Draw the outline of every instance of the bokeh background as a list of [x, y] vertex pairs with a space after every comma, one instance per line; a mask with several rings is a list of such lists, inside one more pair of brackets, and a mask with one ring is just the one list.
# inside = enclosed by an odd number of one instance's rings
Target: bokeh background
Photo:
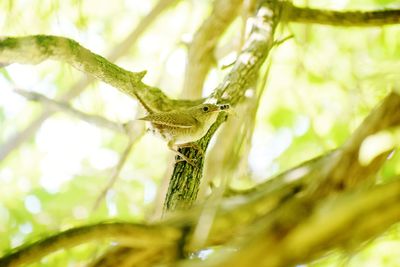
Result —
[[[32, 102], [15, 93], [14, 89], [34, 91], [52, 98], [57, 98], [68, 92], [74, 84], [88, 77], [62, 62], [46, 61], [36, 66], [15, 64], [0, 69], [0, 254], [22, 244], [70, 227], [112, 219], [142, 222], [150, 219], [160, 201], [156, 194], [168, 172], [173, 156], [163, 141], [149, 134], [144, 134], [135, 145], [115, 184], [97, 209], [93, 209], [94, 203], [105, 186], [128, 143], [128, 137], [81, 120], [63, 112], [58, 112], [47, 119], [18, 147], [12, 141], [13, 137], [23, 135], [23, 131], [48, 108], [41, 103]], [[361, 28], [351, 28], [293, 24], [282, 24], [277, 35], [283, 37], [294, 35], [291, 39], [274, 48], [270, 58], [271, 68], [258, 112], [245, 174], [230, 178], [236, 188], [251, 186], [302, 162], [342, 145], [367, 114], [393, 88], [400, 85], [400, 26]], [[115, 47], [130, 34], [152, 9], [157, 1], [123, 0], [108, 1], [104, 0], [1, 0], [0, 5], [0, 36], [19, 36], [37, 34], [53, 34], [72, 38], [91, 50], [106, 57], [115, 51]], [[181, 0], [161, 14], [139, 39], [114, 63], [132, 71], [148, 70], [144, 80], [147, 84], [161, 88], [169, 97], [180, 98], [187, 55], [187, 45], [193, 34], [210, 12], [213, 1]], [[99, 115], [122, 124], [135, 118], [142, 113], [136, 100], [101, 82], [93, 82], [77, 97], [70, 102], [73, 107], [86, 113]], [[400, 226], [394, 226], [382, 236], [356, 251], [334, 252], [322, 259], [306, 266], [400, 266]], [[99, 255], [103, 249], [101, 244], [88, 244], [52, 255], [35, 266], [83, 266], [88, 257]], [[400, 1], [344, 0], [293, 1], [297, 4], [336, 10], [353, 9], [366, 10], [388, 8], [400, 8]], [[230, 68], [222, 68], [234, 60], [237, 50], [233, 45], [230, 51], [224, 54], [208, 76], [204, 91], [205, 96], [220, 82]], [[378, 174], [377, 181], [384, 182], [400, 173], [400, 156], [395, 152]], [[243, 21], [238, 17], [224, 36], [221, 46], [237, 42]], [[375, 148], [386, 144], [384, 139]]]

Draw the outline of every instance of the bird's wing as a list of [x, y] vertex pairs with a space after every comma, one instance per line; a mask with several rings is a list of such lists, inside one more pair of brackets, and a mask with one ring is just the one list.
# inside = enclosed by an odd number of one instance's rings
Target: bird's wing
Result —
[[176, 112], [167, 112], [165, 113], [154, 113], [138, 119], [138, 120], [142, 120], [149, 121], [155, 124], [173, 127], [182, 128], [190, 128], [194, 127], [197, 123], [197, 120], [190, 115]]

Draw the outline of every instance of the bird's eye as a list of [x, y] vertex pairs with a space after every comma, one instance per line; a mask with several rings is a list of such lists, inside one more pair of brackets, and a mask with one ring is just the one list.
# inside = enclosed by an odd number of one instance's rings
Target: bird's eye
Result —
[[209, 107], [207, 106], [205, 106], [201, 109], [205, 112], [209, 111]]

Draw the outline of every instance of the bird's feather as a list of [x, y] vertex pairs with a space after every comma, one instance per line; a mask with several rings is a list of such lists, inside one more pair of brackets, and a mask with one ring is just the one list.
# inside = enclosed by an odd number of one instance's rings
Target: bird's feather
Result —
[[165, 113], [154, 113], [138, 119], [140, 120], [149, 121], [155, 124], [167, 126], [171, 127], [184, 128], [191, 128], [196, 126], [198, 122], [195, 118], [190, 115], [182, 113], [174, 112], [167, 112]]

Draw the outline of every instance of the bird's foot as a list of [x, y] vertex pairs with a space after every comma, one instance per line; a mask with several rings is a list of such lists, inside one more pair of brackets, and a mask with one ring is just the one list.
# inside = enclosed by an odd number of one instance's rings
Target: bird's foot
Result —
[[176, 145], [181, 148], [190, 147], [195, 149], [201, 153], [203, 156], [204, 154], [204, 150], [197, 144], [193, 142], [188, 142], [190, 143], [187, 143]]
[[191, 159], [187, 157], [181, 153], [180, 152], [178, 153], [177, 154], [175, 158], [175, 163], [184, 162], [182, 161], [189, 163], [192, 167], [197, 168], [197, 166], [195, 162], [196, 162], [196, 159]]

